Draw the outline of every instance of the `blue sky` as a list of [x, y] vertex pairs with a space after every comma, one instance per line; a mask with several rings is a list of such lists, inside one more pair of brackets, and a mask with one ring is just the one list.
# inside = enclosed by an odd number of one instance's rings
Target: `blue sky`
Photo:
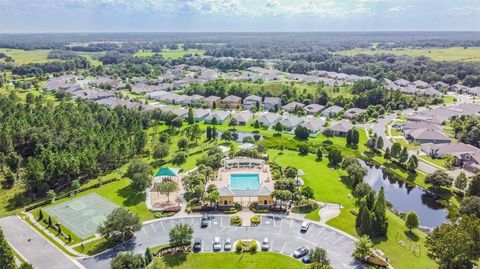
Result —
[[186, 32], [261, 31], [437, 31], [480, 30], [480, 0], [309, 0], [305, 1], [293, 0], [0, 0], [0, 33], [19, 32]]

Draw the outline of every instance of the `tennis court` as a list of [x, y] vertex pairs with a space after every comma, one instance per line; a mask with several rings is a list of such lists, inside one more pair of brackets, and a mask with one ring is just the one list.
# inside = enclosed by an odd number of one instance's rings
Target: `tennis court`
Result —
[[45, 209], [46, 213], [57, 220], [61, 224], [69, 229], [80, 238], [85, 238], [95, 234], [99, 225], [105, 221], [107, 215], [113, 211], [118, 206], [95, 193], [93, 193], [76, 198], [69, 201], [52, 206]]

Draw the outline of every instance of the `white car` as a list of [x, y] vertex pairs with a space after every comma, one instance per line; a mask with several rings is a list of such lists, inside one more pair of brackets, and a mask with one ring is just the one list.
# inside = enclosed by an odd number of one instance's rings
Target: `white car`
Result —
[[220, 251], [222, 247], [222, 245], [220, 241], [219, 237], [215, 237], [214, 239], [213, 246], [213, 250], [216, 251]]
[[232, 247], [231, 239], [229, 238], [227, 238], [224, 243], [224, 250], [226, 251], [230, 251]]
[[269, 247], [269, 239], [266, 237], [265, 237], [262, 243], [261, 249], [264, 251], [268, 251]]
[[300, 231], [303, 232], [307, 232], [308, 228], [309, 228], [310, 224], [308, 221], [304, 221], [301, 226]]

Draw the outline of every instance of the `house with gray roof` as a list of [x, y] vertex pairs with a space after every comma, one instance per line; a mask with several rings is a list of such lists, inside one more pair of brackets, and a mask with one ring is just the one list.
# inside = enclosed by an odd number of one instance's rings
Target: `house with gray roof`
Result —
[[253, 115], [251, 112], [247, 111], [242, 111], [238, 113], [232, 118], [232, 122], [236, 124], [236, 125], [240, 125], [244, 126], [248, 124], [247, 123], [253, 119]]
[[440, 144], [443, 143], [450, 143], [451, 139], [445, 134], [437, 130], [429, 129], [416, 129], [405, 133], [407, 139], [421, 144], [426, 143]]
[[181, 107], [176, 107], [174, 108], [173, 108], [170, 112], [176, 115], [181, 118], [186, 118], [188, 114], [188, 109]]
[[338, 106], [334, 105], [334, 106], [329, 107], [324, 110], [321, 112], [322, 116], [327, 117], [334, 117], [340, 113], [344, 110], [343, 107]]
[[417, 88], [424, 89], [428, 88], [430, 86], [429, 83], [426, 82], [421, 80], [417, 80], [413, 82], [413, 86], [414, 84]]
[[305, 107], [305, 109], [309, 115], [316, 115], [322, 111], [325, 107], [325, 106], [318, 104], [310, 104]]
[[304, 119], [297, 116], [292, 115], [288, 115], [290, 116], [287, 116], [280, 121], [280, 123], [286, 130], [290, 131], [294, 129], [302, 123], [303, 123]]
[[480, 152], [480, 149], [472, 145], [459, 142], [460, 143], [439, 144], [429, 143], [425, 143], [421, 145], [421, 151], [430, 156], [437, 158], [441, 158], [447, 155], [455, 155], [467, 153], [471, 153]]
[[330, 128], [330, 130], [332, 130], [334, 135], [337, 136], [346, 136], [347, 132], [352, 129], [354, 128], [354, 127], [349, 120], [343, 120], [339, 121], [331, 124], [333, 125]]
[[295, 102], [291, 102], [286, 105], [282, 107], [284, 111], [290, 112], [294, 112], [298, 110], [297, 109], [305, 107], [305, 105], [301, 103], [297, 102], [293, 101]]
[[367, 111], [365, 109], [357, 108], [350, 108], [344, 112], [344, 118], [348, 119], [352, 119], [358, 116], [358, 115], [363, 113]]
[[281, 120], [281, 116], [279, 114], [273, 113], [268, 112], [261, 116], [258, 120], [261, 125], [265, 127], [269, 127]]
[[205, 98], [204, 96], [196, 94], [192, 95], [188, 97], [189, 100], [189, 104], [193, 105], [196, 104], [203, 102], [203, 101]]
[[421, 129], [430, 129], [440, 131], [443, 129], [440, 125], [435, 124], [427, 122], [419, 121], [409, 121], [407, 120], [400, 125], [402, 130], [405, 132], [408, 132], [412, 130]]
[[436, 97], [444, 95], [439, 91], [432, 87], [428, 87], [426, 88], [421, 89], [420, 93], [427, 96], [434, 96]]
[[88, 100], [92, 100], [94, 101], [108, 98], [113, 97], [115, 97], [115, 94], [111, 92], [108, 92], [95, 89], [83, 89], [72, 92], [72, 97], [82, 99]]
[[258, 104], [256, 103], [261, 104], [262, 102], [262, 98], [259, 96], [255, 95], [251, 95], [247, 97], [243, 100], [243, 108], [248, 110], [251, 106], [255, 106]]
[[215, 111], [208, 115], [205, 119], [205, 123], [212, 123], [212, 121], [215, 117], [217, 123], [220, 124], [224, 123], [230, 116], [230, 113], [226, 111], [224, 111], [218, 110], [220, 111]]
[[196, 122], [199, 122], [205, 120], [205, 119], [211, 112], [210, 110], [206, 109], [199, 108], [194, 110], [193, 109], [193, 114]]
[[324, 119], [315, 117], [302, 124], [302, 126], [306, 128], [309, 132], [311, 137], [315, 137], [316, 136], [321, 132], [322, 132], [326, 122], [325, 121]]
[[399, 79], [393, 82], [398, 86], [402, 87], [406, 87], [406, 86], [410, 85], [410, 81], [403, 79]]
[[276, 110], [280, 109], [282, 105], [282, 101], [281, 98], [277, 97], [265, 97], [264, 100], [264, 109], [267, 111]]

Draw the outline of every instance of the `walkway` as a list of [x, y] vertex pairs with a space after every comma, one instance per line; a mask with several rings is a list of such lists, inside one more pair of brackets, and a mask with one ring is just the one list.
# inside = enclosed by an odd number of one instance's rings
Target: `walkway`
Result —
[[322, 223], [324, 224], [330, 220], [336, 217], [340, 214], [341, 210], [341, 206], [338, 204], [333, 204], [321, 202], [318, 203], [318, 204], [323, 207], [319, 210], [320, 219], [320, 223]]
[[75, 260], [67, 256], [55, 246], [37, 232], [17, 216], [11, 216], [0, 219], [0, 227], [2, 228], [6, 238], [15, 249], [30, 263], [37, 269], [74, 269], [85, 268]]

